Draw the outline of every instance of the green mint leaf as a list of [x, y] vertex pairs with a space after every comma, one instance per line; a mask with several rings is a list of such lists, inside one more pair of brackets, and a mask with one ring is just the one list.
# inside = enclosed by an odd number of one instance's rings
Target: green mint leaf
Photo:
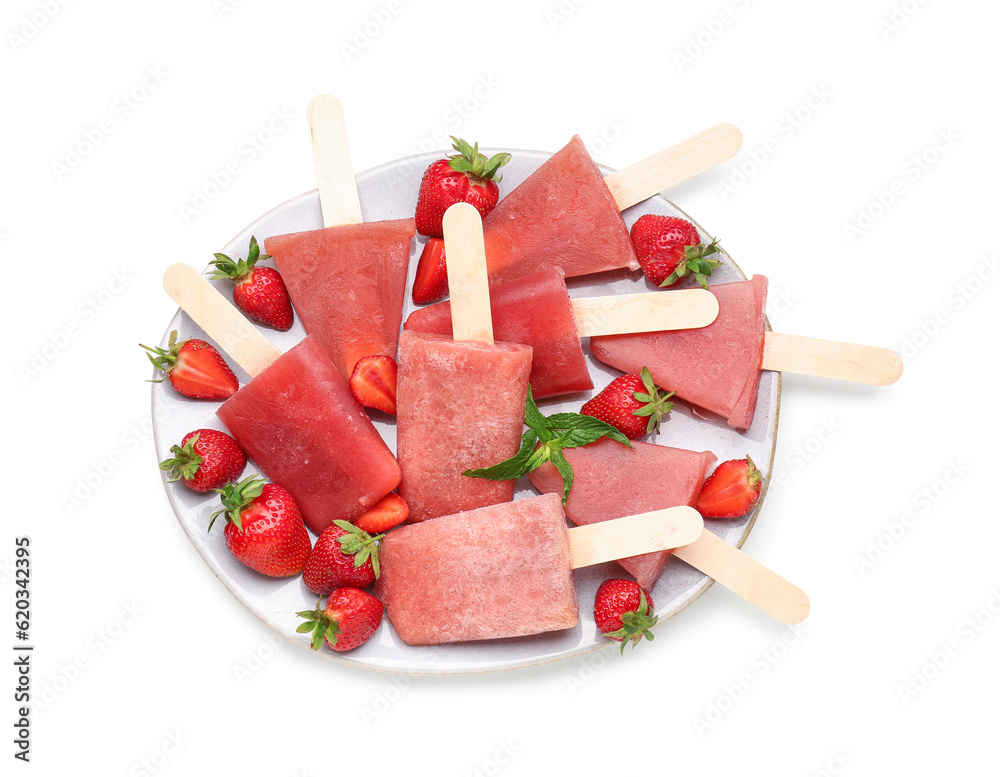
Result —
[[475, 477], [490, 480], [506, 480], [515, 479], [529, 472], [528, 463], [535, 453], [537, 437], [534, 431], [530, 429], [523, 433], [521, 447], [516, 455], [506, 460], [493, 465], [481, 468], [467, 470], [462, 473], [470, 477]]
[[538, 440], [544, 443], [552, 439], [546, 417], [540, 411], [534, 401], [530, 385], [529, 384], [526, 400], [526, 404], [524, 422], [537, 436]]
[[557, 451], [552, 454], [551, 461], [562, 477], [563, 481], [563, 488], [562, 503], [565, 505], [572, 487], [574, 476], [572, 468], [565, 456], [561, 452]]

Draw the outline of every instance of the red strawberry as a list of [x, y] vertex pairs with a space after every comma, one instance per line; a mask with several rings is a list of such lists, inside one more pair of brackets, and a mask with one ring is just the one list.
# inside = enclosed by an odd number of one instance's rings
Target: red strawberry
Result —
[[[173, 330], [170, 336], [167, 349], [139, 345], [148, 351], [147, 356], [154, 367], [165, 372], [168, 380], [175, 390], [187, 397], [209, 399], [226, 399], [235, 394], [239, 387], [239, 382], [232, 370], [213, 346], [202, 340], [193, 338], [177, 343], [177, 331]], [[163, 382], [161, 378], [153, 382]]]
[[383, 535], [372, 536], [365, 531], [343, 520], [335, 520], [319, 536], [306, 561], [303, 571], [303, 581], [309, 590], [316, 594], [325, 595], [337, 588], [345, 586], [362, 589], [373, 585], [379, 575], [378, 554], [378, 542]]
[[763, 477], [748, 455], [745, 459], [730, 460], [721, 463], [706, 481], [694, 508], [704, 517], [711, 518], [731, 518], [746, 515], [755, 505], [760, 495], [763, 484]]
[[299, 510], [291, 496], [284, 488], [265, 481], [254, 474], [237, 484], [219, 489], [224, 509], [213, 514], [209, 526], [210, 531], [216, 517], [223, 512], [226, 516], [225, 539], [228, 548], [237, 560], [262, 574], [274, 577], [294, 576], [302, 571], [310, 551], [310, 540]]
[[391, 414], [396, 414], [397, 364], [392, 357], [384, 355], [363, 356], [356, 364], [349, 379], [349, 385], [355, 398], [362, 406], [376, 409]]
[[424, 304], [438, 301], [448, 295], [448, 281], [443, 238], [429, 238], [418, 261], [412, 292], [412, 299], [415, 304]]
[[408, 504], [395, 493], [389, 493], [374, 505], [354, 522], [355, 527], [369, 533], [382, 533], [402, 523], [407, 519], [409, 512]]
[[648, 369], [643, 367], [640, 375], [629, 374], [618, 377], [600, 392], [581, 407], [580, 414], [594, 417], [615, 427], [630, 439], [636, 439], [646, 434], [659, 432], [662, 417], [673, 408], [673, 403], [668, 400], [675, 392], [660, 394], [661, 388], [655, 384]]
[[706, 258], [718, 252], [718, 243], [714, 240], [707, 245], [703, 244], [697, 229], [689, 222], [681, 218], [649, 214], [640, 217], [632, 226], [630, 235], [643, 271], [649, 281], [661, 287], [671, 287], [691, 272], [701, 287], [707, 288], [707, 278], [721, 263], [714, 259]]
[[346, 651], [358, 647], [370, 638], [380, 626], [383, 613], [383, 605], [379, 600], [367, 592], [352, 587], [343, 587], [332, 592], [328, 598], [326, 607], [321, 609], [322, 597], [317, 601], [316, 610], [297, 612], [298, 616], [307, 619], [295, 629], [300, 633], [312, 632], [311, 648], [316, 651], [325, 642], [335, 651]]
[[430, 237], [443, 237], [442, 218], [448, 207], [459, 202], [467, 202], [473, 205], [484, 218], [495, 206], [499, 198], [499, 190], [497, 184], [502, 178], [496, 172], [511, 159], [510, 154], [500, 153], [488, 159], [478, 152], [478, 144], [471, 146], [465, 141], [452, 136], [453, 147], [459, 154], [433, 162], [424, 173], [419, 190], [415, 216], [417, 232]]
[[198, 492], [217, 490], [239, 478], [247, 462], [245, 454], [235, 439], [223, 432], [212, 429], [198, 429], [185, 435], [180, 446], [175, 445], [170, 448], [173, 457], [160, 463], [160, 469], [171, 473], [170, 482], [180, 480], [189, 488]]
[[621, 652], [623, 653], [626, 642], [631, 640], [633, 647], [643, 639], [652, 640], [654, 636], [650, 629], [658, 620], [657, 616], [652, 615], [654, 605], [649, 593], [634, 581], [618, 578], [605, 580], [599, 587], [595, 597], [594, 616], [598, 630], [606, 637], [621, 642]]
[[228, 278], [235, 281], [233, 292], [234, 303], [251, 319], [283, 331], [287, 330], [293, 325], [293, 308], [285, 285], [279, 273], [274, 268], [254, 266], [258, 260], [271, 258], [267, 255], [261, 255], [256, 238], [251, 236], [247, 259], [234, 260], [221, 253], [214, 254], [215, 260], [211, 263], [216, 269], [210, 277], [214, 279]]

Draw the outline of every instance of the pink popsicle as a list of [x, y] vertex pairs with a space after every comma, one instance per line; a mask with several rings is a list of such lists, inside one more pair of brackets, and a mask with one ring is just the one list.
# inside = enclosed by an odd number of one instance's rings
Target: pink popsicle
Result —
[[[628, 515], [683, 505], [693, 506], [703, 485], [706, 471], [717, 458], [711, 452], [698, 452], [641, 442], [633, 442], [634, 448], [630, 449], [611, 440], [604, 438], [588, 445], [563, 451], [574, 472], [573, 486], [565, 506], [566, 515], [576, 524], [581, 526], [619, 518]], [[645, 588], [650, 589], [660, 577], [671, 551], [658, 551], [618, 560], [619, 564]], [[564, 482], [552, 464], [546, 464], [529, 474], [532, 484], [545, 494], [561, 494]]]
[[713, 323], [705, 328], [592, 337], [590, 343], [593, 354], [601, 361], [626, 373], [638, 373], [646, 365], [657, 383], [686, 401], [726, 418], [730, 426], [743, 430], [748, 429], [752, 423], [756, 406], [764, 339], [767, 278], [756, 274], [751, 280], [708, 286], [719, 302], [719, 315]]

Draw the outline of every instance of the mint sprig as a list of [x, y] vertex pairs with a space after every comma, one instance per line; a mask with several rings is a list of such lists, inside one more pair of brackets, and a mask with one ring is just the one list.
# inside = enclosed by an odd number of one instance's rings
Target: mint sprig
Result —
[[542, 414], [535, 403], [529, 386], [527, 395], [524, 421], [529, 428], [523, 433], [520, 449], [513, 457], [493, 465], [482, 468], [466, 470], [463, 475], [497, 481], [515, 479], [528, 473], [547, 462], [551, 462], [563, 478], [563, 504], [567, 501], [573, 482], [573, 471], [562, 450], [585, 445], [604, 437], [608, 437], [628, 447], [633, 447], [626, 436], [614, 427], [593, 417], [575, 413], [558, 413], [547, 417]]

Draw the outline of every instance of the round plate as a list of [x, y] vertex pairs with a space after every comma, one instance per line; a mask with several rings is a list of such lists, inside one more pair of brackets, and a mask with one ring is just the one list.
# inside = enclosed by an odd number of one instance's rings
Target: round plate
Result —
[[[317, 653], [329, 659], [378, 671], [414, 674], [461, 674], [513, 669], [576, 656], [609, 643], [597, 632], [592, 613], [593, 599], [600, 581], [625, 574], [617, 564], [609, 563], [576, 571], [581, 618], [575, 628], [529, 637], [418, 647], [407, 646], [399, 639], [386, 618], [371, 640], [348, 654], [323, 649]], [[295, 611], [313, 608], [316, 599], [299, 578], [269, 579], [238, 563], [226, 548], [221, 526], [208, 535], [209, 515], [220, 507], [217, 496], [196, 493], [164, 478], [167, 495], [184, 531], [214, 573], [242, 604], [277, 632], [306, 649], [310, 639], [294, 630], [300, 622]], [[656, 442], [674, 447], [712, 451], [720, 461], [750, 455], [767, 479], [771, 474], [777, 426], [780, 390], [780, 373], [763, 372], [753, 427], [740, 434], [721, 420], [679, 401], [664, 423]], [[358, 175], [357, 182], [365, 221], [412, 217], [422, 172], [440, 154], [432, 153], [401, 159]], [[168, 458], [170, 448], [196, 427], [225, 429], [214, 413], [219, 403], [187, 399], [160, 382], [152, 385], [152, 410], [157, 460]], [[261, 242], [274, 235], [320, 228], [322, 221], [318, 194], [314, 190], [286, 202], [254, 221], [220, 250], [229, 256], [244, 257], [252, 234]], [[651, 593], [661, 625], [706, 591], [713, 581], [678, 559], [671, 559]], [[653, 290], [641, 273], [622, 271], [568, 279], [571, 296], [592, 296]], [[578, 411], [582, 403], [620, 374], [594, 359], [585, 347], [595, 387], [594, 391], [540, 401], [543, 413]], [[533, 151], [516, 151], [504, 170], [501, 193], [509, 192], [551, 155]], [[763, 503], [763, 497], [752, 514], [736, 521], [706, 521], [707, 528], [738, 547], [747, 536]], [[659, 195], [622, 213], [628, 226], [646, 212], [690, 218]], [[299, 320], [287, 333], [261, 328], [267, 337], [284, 352], [305, 336]], [[168, 326], [161, 345], [165, 345], [170, 331], [177, 329], [181, 337], [207, 337], [185, 314], [178, 312]], [[722, 266], [713, 273], [713, 284], [746, 278], [729, 255], [722, 251]], [[372, 411], [373, 421], [391, 449], [395, 449], [394, 417]], [[424, 238], [417, 237], [412, 247], [404, 320], [414, 308], [409, 292]], [[519, 483], [515, 499], [537, 494], [524, 477]], [[231, 283], [217, 280], [214, 284], [231, 299]], [[242, 385], [250, 376], [234, 366]], [[251, 462], [244, 477], [256, 471]], [[705, 242], [712, 236], [699, 228]]]

